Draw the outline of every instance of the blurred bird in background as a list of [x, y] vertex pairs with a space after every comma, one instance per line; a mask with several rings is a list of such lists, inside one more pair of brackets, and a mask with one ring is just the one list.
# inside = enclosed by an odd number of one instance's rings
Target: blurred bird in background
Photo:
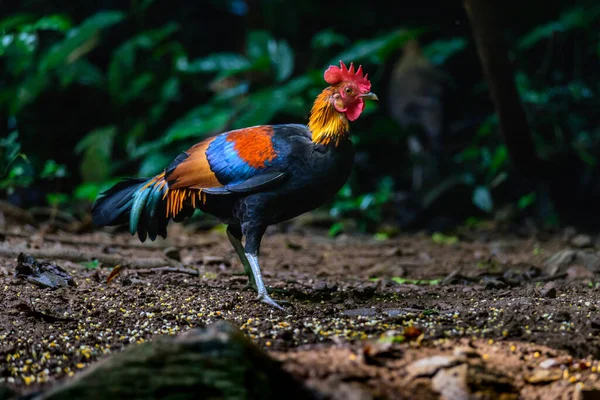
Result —
[[410, 132], [407, 141], [408, 148], [414, 161], [412, 176], [412, 189], [417, 191], [423, 188], [424, 183], [437, 180], [436, 158], [441, 152], [445, 130], [445, 97], [448, 91], [449, 78], [445, 72], [432, 64], [423, 54], [418, 40], [411, 40], [406, 44], [403, 54], [394, 65], [389, 85], [389, 100], [388, 105], [391, 116], [402, 128]]

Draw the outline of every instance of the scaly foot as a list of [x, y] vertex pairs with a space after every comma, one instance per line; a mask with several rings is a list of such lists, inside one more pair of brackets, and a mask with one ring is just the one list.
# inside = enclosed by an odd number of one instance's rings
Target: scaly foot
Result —
[[[258, 296], [257, 299], [264, 303], [283, 311], [286, 311], [284, 307], [283, 307], [274, 300], [267, 294], [263, 294]], [[286, 302], [282, 302], [282, 304], [288, 303]]]

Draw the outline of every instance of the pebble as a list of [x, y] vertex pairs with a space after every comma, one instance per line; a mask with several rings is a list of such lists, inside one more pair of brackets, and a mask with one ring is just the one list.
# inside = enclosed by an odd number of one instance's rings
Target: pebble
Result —
[[556, 286], [554, 282], [547, 282], [541, 290], [541, 296], [545, 298], [552, 298], [552, 299], [557, 297], [557, 293]]
[[558, 365], [558, 361], [556, 359], [552, 358], [542, 361], [539, 365], [539, 367], [543, 369], [549, 369]]
[[407, 371], [411, 377], [428, 376], [432, 376], [437, 373], [440, 369], [444, 368], [448, 368], [454, 366], [458, 364], [458, 360], [454, 357], [440, 356], [433, 356], [426, 358], [420, 359], [414, 362], [407, 367]]
[[575, 247], [579, 248], [583, 248], [590, 247], [592, 244], [592, 240], [590, 236], [585, 234], [577, 234], [570, 240], [570, 244]]
[[375, 309], [369, 308], [359, 308], [357, 309], [352, 309], [344, 310], [343, 313], [346, 316], [356, 317], [357, 316], [375, 316], [377, 313]]

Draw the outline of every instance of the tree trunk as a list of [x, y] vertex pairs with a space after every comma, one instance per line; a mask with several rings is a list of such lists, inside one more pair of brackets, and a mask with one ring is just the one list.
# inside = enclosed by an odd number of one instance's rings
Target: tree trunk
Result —
[[524, 109], [514, 81], [514, 72], [508, 57], [508, 51], [503, 39], [501, 11], [496, 0], [464, 0], [464, 6], [469, 18], [478, 53], [489, 88], [499, 121], [501, 131], [513, 164], [524, 175], [531, 178], [539, 177], [543, 170], [543, 162], [538, 158]]

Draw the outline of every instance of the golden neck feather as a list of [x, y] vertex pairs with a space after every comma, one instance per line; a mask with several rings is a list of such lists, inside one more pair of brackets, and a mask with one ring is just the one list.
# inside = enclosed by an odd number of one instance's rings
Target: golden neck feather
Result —
[[332, 96], [335, 90], [331, 87], [328, 87], [317, 97], [312, 108], [308, 126], [309, 129], [312, 133], [312, 141], [315, 143], [325, 145], [332, 143], [337, 147], [342, 140], [347, 137], [349, 129], [349, 122], [345, 114], [336, 110], [332, 102]]

